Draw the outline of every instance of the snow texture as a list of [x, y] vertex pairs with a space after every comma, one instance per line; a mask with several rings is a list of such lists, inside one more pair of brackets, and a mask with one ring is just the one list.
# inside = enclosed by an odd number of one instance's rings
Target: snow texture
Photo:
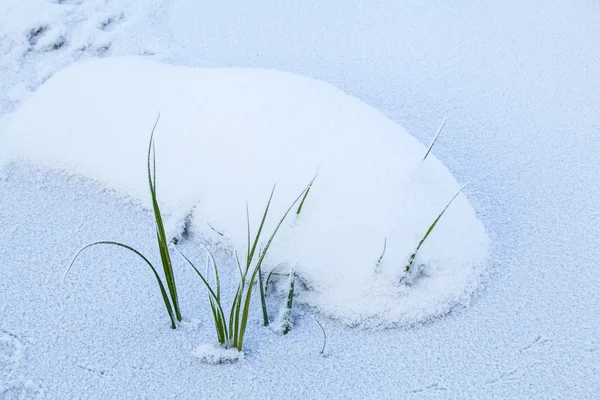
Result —
[[194, 355], [199, 358], [202, 362], [215, 365], [218, 364], [234, 363], [244, 359], [244, 353], [239, 351], [235, 348], [227, 349], [221, 346], [208, 344], [201, 345], [195, 350]]
[[[269, 250], [265, 270], [281, 265], [294, 266], [307, 291], [298, 291], [298, 299], [352, 325], [384, 326], [420, 322], [449, 311], [455, 304], [467, 302], [484, 270], [489, 244], [483, 226], [462, 194], [452, 204], [418, 253], [415, 267], [408, 274], [418, 275], [418, 279], [406, 279], [405, 267], [424, 234], [460, 186], [445, 167], [432, 154], [422, 163], [426, 148], [404, 130], [371, 107], [325, 83], [283, 72], [246, 69], [196, 69], [172, 66], [138, 58], [125, 57], [83, 62], [56, 74], [16, 111], [0, 142], [5, 160], [20, 159], [81, 174], [125, 193], [151, 208], [147, 177], [147, 148], [152, 125], [161, 111], [156, 134], [158, 189], [163, 211], [195, 209], [193, 221], [204, 236], [216, 235], [211, 227], [223, 234], [241, 255], [247, 251], [246, 201], [249, 206], [251, 227], [257, 229], [272, 186], [277, 185], [264, 230], [271, 233], [284, 212], [318, 171], [300, 215], [286, 225]], [[264, 248], [270, 235], [265, 234], [258, 248]], [[376, 265], [386, 241], [386, 249], [380, 265]]]
[[[191, 356], [199, 343], [213, 342], [215, 336], [203, 288], [191, 271], [175, 261], [184, 316], [201, 322], [172, 332], [151, 274], [128, 253], [99, 248], [84, 255], [67, 281], [60, 280], [75, 249], [91, 240], [114, 239], [128, 242], [158, 263], [151, 214], [96, 183], [23, 164], [9, 164], [0, 175], [0, 398], [47, 399], [229, 398], [432, 399], [596, 399], [600, 390], [600, 291], [599, 213], [600, 105], [600, 6], [594, 1], [450, 1], [427, 3], [415, 0], [265, 2], [166, 0], [24, 0], [0, 2], [0, 133], [1, 137], [13, 111], [57, 71], [82, 59], [134, 55], [191, 67], [250, 67], [287, 71], [327, 82], [377, 108], [426, 144], [445, 114], [449, 120], [433, 152], [460, 182], [471, 181], [467, 195], [491, 239], [492, 274], [469, 308], [457, 307], [448, 315], [415, 327], [377, 331], [357, 329], [317, 314], [327, 333], [327, 358], [321, 357], [322, 333], [305, 306], [294, 304], [294, 329], [285, 337], [259, 327], [260, 309], [252, 308], [247, 334], [244, 362], [214, 367]], [[203, 260], [192, 225], [181, 246], [191, 258]], [[45, 36], [67, 39], [48, 51], [36, 43]], [[235, 267], [222, 255], [224, 278], [234, 279]], [[273, 294], [268, 307], [274, 312], [285, 300]], [[158, 155], [163, 157], [166, 131]], [[236, 288], [224, 287], [224, 295]]]

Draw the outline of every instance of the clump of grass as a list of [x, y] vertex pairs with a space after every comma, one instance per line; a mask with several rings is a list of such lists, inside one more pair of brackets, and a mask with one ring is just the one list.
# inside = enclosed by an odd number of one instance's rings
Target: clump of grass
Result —
[[[241, 352], [243, 348], [243, 342], [247, 324], [253, 288], [257, 277], [260, 277], [261, 266], [270, 247], [277, 233], [290, 211], [307, 192], [310, 188], [315, 178], [310, 183], [292, 203], [282, 217], [262, 250], [256, 253], [276, 187], [273, 188], [263, 214], [258, 230], [252, 242], [248, 209], [247, 212], [247, 250], [245, 263], [243, 267], [236, 252], [236, 259], [240, 276], [240, 280], [232, 304], [228, 319], [222, 307], [220, 284], [217, 265], [214, 258], [208, 249], [209, 261], [214, 272], [214, 287], [208, 280], [208, 274], [206, 278], [187, 257], [176, 248], [181, 255], [195, 271], [209, 292], [209, 302], [217, 335], [218, 342], [226, 348], [236, 348]], [[265, 303], [263, 303], [263, 315], [268, 325], [268, 316]], [[260, 281], [261, 296], [264, 300], [264, 289]]]
[[157, 200], [156, 183], [156, 177], [154, 135], [159, 119], [158, 117], [152, 129], [148, 150], [147, 163], [147, 168], [149, 184], [151, 194], [156, 230], [156, 236], [164, 274], [168, 290], [168, 294], [162, 281], [156, 269], [150, 261], [137, 250], [132, 247], [122, 243], [113, 241], [100, 241], [88, 244], [78, 251], [73, 258], [65, 274], [65, 277], [69, 274], [76, 260], [81, 253], [88, 248], [98, 245], [111, 245], [120, 247], [130, 251], [140, 257], [151, 269], [158, 283], [164, 303], [168, 313], [171, 322], [171, 326], [174, 330], [176, 327], [175, 319], [181, 322], [181, 316], [175, 281], [169, 249], [162, 218]]
[[420, 249], [423, 245], [439, 221], [446, 211], [456, 198], [464, 189], [468, 184], [468, 183], [459, 189], [459, 190], [448, 203], [439, 214], [430, 226], [412, 254], [409, 259], [409, 261], [405, 268], [406, 273], [410, 272], [414, 264], [415, 259]]

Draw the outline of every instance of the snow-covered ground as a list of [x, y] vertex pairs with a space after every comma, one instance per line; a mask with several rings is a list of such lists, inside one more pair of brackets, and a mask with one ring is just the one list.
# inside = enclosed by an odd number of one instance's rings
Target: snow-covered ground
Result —
[[[145, 253], [155, 254], [151, 216], [133, 203], [85, 179], [22, 164], [8, 165], [0, 183], [0, 232], [4, 232], [0, 255], [0, 393], [7, 398], [137, 398], [260, 397], [323, 398], [597, 398], [600, 393], [600, 302], [599, 189], [600, 105], [600, 5], [593, 2], [489, 2], [475, 5], [464, 2], [441, 2], [435, 5], [418, 2], [355, 2], [351, 5], [333, 1], [252, 4], [227, 2], [208, 4], [188, 0], [52, 2], [32, 0], [0, 4], [0, 111], [6, 116], [57, 70], [83, 58], [136, 54], [175, 64], [204, 67], [260, 67], [293, 72], [328, 82], [384, 112], [426, 144], [445, 114], [450, 119], [434, 151], [459, 182], [471, 181], [467, 196], [490, 235], [492, 268], [483, 290], [469, 305], [424, 325], [377, 331], [349, 327], [336, 320], [318, 316], [328, 333], [327, 357], [320, 356], [321, 330], [310, 317], [314, 309], [297, 307], [296, 325], [288, 336], [280, 336], [258, 327], [258, 309], [248, 332], [245, 360], [229, 365], [212, 366], [201, 363], [194, 355], [195, 347], [214, 339], [201, 286], [190, 272], [180, 268], [185, 315], [194, 317], [173, 333], [167, 326], [152, 278], [129, 256], [107, 249], [95, 249], [80, 260], [79, 270], [63, 283], [60, 278], [75, 248], [93, 239], [118, 239], [134, 244]], [[183, 244], [191, 256], [202, 258], [193, 243]]]

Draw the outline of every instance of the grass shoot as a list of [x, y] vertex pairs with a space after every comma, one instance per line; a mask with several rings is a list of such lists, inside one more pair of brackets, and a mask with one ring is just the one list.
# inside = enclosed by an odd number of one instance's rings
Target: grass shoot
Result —
[[445, 117], [442, 122], [433, 140], [427, 150], [425, 155], [422, 160], [423, 163], [431, 151], [437, 140], [440, 134], [444, 127], [447, 120], [447, 117]]
[[164, 274], [168, 291], [168, 294], [162, 281], [156, 269], [148, 259], [138, 251], [132, 247], [125, 244], [113, 241], [101, 241], [88, 244], [78, 251], [72, 260], [65, 274], [65, 278], [72, 268], [79, 255], [86, 249], [98, 245], [112, 245], [127, 249], [140, 257], [151, 269], [158, 283], [171, 323], [171, 327], [175, 330], [176, 326], [175, 318], [181, 322], [181, 316], [175, 281], [169, 249], [162, 218], [157, 200], [156, 185], [156, 177], [154, 135], [160, 116], [160, 114], [153, 127], [148, 148], [147, 165], [147, 170], [150, 190], [151, 194], [156, 231], [156, 236]]
[[318, 325], [322, 331], [323, 335], [323, 344], [320, 354], [324, 354], [326, 346], [327, 336], [326, 332], [324, 328], [320, 322], [313, 316], [312, 317]]
[[289, 288], [286, 305], [281, 319], [282, 325], [282, 331], [285, 336], [291, 330], [292, 326], [291, 314], [293, 305], [294, 290], [295, 284], [296, 274], [292, 271], [289, 276]]
[[405, 272], [409, 272], [413, 266], [416, 257], [420, 249], [443, 215], [452, 203], [456, 198], [465, 188], [468, 184], [468, 183], [463, 186], [458, 191], [449, 202], [443, 209], [430, 226], [416, 248], [416, 249], [410, 257], [408, 263], [405, 268]]

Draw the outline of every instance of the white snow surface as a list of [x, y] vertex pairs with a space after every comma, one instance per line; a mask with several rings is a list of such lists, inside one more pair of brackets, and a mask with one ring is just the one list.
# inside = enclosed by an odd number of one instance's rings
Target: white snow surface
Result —
[[[598, 166], [600, 162], [600, 69], [600, 6], [595, 1], [451, 1], [439, 2], [373, 0], [346, 2], [327, 0], [296, 2], [201, 2], [186, 0], [20, 0], [0, 3], [0, 137], [13, 111], [57, 71], [82, 59], [142, 54], [154, 60], [193, 67], [249, 67], [287, 71], [330, 83], [382, 112], [426, 144], [445, 114], [450, 119], [433, 152], [460, 182], [471, 181], [467, 195], [490, 237], [493, 268], [481, 294], [467, 307], [454, 307], [451, 313], [416, 326], [377, 331], [356, 329], [317, 313], [327, 333], [327, 358], [319, 356], [323, 337], [309, 307], [294, 306], [294, 327], [288, 335], [277, 335], [259, 326], [260, 309], [252, 309], [243, 362], [215, 366], [202, 363], [192, 355], [199, 344], [215, 340], [202, 286], [189, 270], [177, 267], [184, 317], [193, 321], [172, 332], [152, 276], [132, 255], [109, 248], [86, 252], [67, 281], [60, 280], [74, 250], [87, 241], [109, 238], [128, 242], [158, 263], [151, 214], [92, 181], [22, 164], [8, 164], [0, 176], [0, 398], [51, 399], [163, 398], [524, 399], [597, 399], [600, 392], [600, 318], [600, 247]], [[203, 260], [194, 233], [180, 245], [191, 258]], [[228, 254], [218, 254], [225, 276], [236, 277]], [[166, 131], [159, 132], [158, 157], [165, 157]], [[268, 304], [272, 312], [281, 306], [282, 297], [271, 293]], [[187, 210], [169, 210], [183, 217]]]
[[221, 346], [212, 344], [202, 344], [194, 351], [194, 355], [203, 362], [214, 365], [218, 364], [233, 363], [243, 360], [244, 353], [234, 348], [227, 349]]
[[[476, 287], [487, 257], [487, 237], [483, 227], [463, 195], [452, 204], [418, 253], [412, 275], [419, 274], [414, 284], [400, 284], [411, 254], [436, 217], [460, 187], [446, 168], [432, 155], [422, 162], [426, 148], [383, 114], [327, 84], [282, 72], [245, 69], [196, 69], [170, 66], [138, 58], [112, 58], [82, 63], [54, 75], [16, 112], [0, 141], [6, 160], [17, 158], [85, 175], [129, 194], [151, 208], [147, 174], [147, 150], [151, 129], [159, 109], [161, 114], [156, 134], [158, 188], [164, 211], [194, 209], [195, 229], [205, 236], [221, 232], [242, 256], [247, 250], [246, 201], [251, 214], [251, 231], [257, 230], [273, 184], [277, 185], [259, 248], [263, 248], [282, 215], [318, 171], [300, 216], [290, 219], [269, 250], [265, 272], [281, 264], [283, 272], [292, 265], [308, 289], [297, 298], [349, 323], [386, 325], [419, 322], [448, 311], [456, 303], [467, 300]], [[382, 261], [376, 265], [385, 245]]]

